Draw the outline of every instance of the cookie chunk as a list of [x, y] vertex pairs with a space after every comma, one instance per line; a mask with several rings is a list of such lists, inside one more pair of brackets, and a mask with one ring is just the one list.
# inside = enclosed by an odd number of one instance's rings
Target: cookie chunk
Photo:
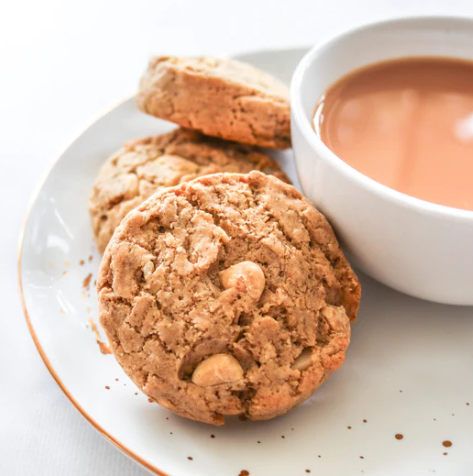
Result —
[[108, 159], [100, 171], [90, 197], [89, 208], [95, 240], [100, 252], [104, 251], [115, 229], [128, 212], [140, 204], [151, 195], [162, 188], [176, 185], [200, 176], [222, 172], [247, 173], [253, 170], [257, 170], [274, 175], [285, 181], [289, 181], [276, 162], [253, 147], [224, 141], [206, 136], [194, 131], [178, 129], [170, 133], [130, 142]]
[[199, 58], [157, 57], [151, 60], [142, 80], [136, 99], [138, 107], [146, 113], [173, 122], [182, 126], [198, 130], [208, 135], [248, 144], [276, 148], [286, 148], [290, 146], [290, 113], [288, 88], [273, 77], [247, 64], [234, 60], [205, 57]]
[[344, 361], [350, 338], [350, 320], [355, 320], [360, 298], [360, 284], [340, 249], [332, 229], [325, 218], [293, 187], [258, 171], [247, 175], [219, 174], [203, 177], [155, 194], [126, 217], [117, 229], [104, 255], [97, 282], [100, 320], [118, 362], [142, 391], [161, 405], [184, 417], [216, 425], [224, 424], [224, 415], [244, 414], [252, 420], [269, 419], [285, 413], [308, 398]]

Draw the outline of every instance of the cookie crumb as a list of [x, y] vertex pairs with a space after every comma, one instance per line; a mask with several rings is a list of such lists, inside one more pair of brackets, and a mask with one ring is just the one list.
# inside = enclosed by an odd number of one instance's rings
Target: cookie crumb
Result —
[[63, 264], [66, 266], [69, 266], [70, 263], [67, 261]]
[[360, 459], [364, 459], [364, 456], [360, 456]]
[[395, 435], [395, 437], [397, 440], [401, 440], [403, 439], [403, 435], [398, 433], [398, 434]]
[[321, 455], [318, 455], [318, 458], [321, 458]]
[[308, 469], [305, 470], [306, 473], [310, 473], [311, 471]]
[[347, 427], [349, 430], [353, 428], [350, 426]]
[[83, 283], [83, 287], [84, 289], [89, 288], [92, 277], [92, 273], [89, 273], [85, 279], [84, 279]]
[[250, 475], [249, 471], [245, 470], [242, 470], [239, 475], [240, 476], [248, 476]]
[[450, 447], [452, 446], [452, 442], [448, 440], [444, 440], [446, 441], [443, 441], [442, 445], [445, 447]]
[[446, 452], [443, 453], [444, 456], [449, 454]]
[[100, 352], [105, 355], [108, 354], [112, 354], [112, 352], [109, 346], [105, 343], [101, 341], [99, 333], [96, 325], [92, 318], [90, 316], [89, 320], [88, 320], [91, 326], [93, 332], [95, 333], [96, 341], [99, 346]]
[[367, 420], [365, 419], [363, 419], [363, 423], [367, 423]]
[[135, 396], [139, 395], [138, 394], [138, 392], [135, 392]]
[[188, 460], [193, 460], [193, 458], [189, 456], [188, 455]]
[[79, 265], [83, 266], [85, 263], [86, 262], [82, 259], [81, 261], [80, 259]]
[[246, 418], [245, 414], [240, 414], [239, 416], [238, 414], [238, 419], [242, 421], [246, 421], [247, 420], [247, 416]]
[[110, 390], [110, 387], [109, 386], [105, 386], [105, 389]]
[[210, 435], [211, 438], [215, 438], [215, 435], [211, 434], [213, 435]]
[[114, 380], [118, 382], [120, 380], [117, 378]]
[[286, 437], [283, 435], [280, 437], [283, 439]]
[[468, 402], [465, 404], [468, 406], [471, 404]]
[[93, 260], [93, 256], [91, 254], [88, 259], [89, 263], [90, 262]]
[[52, 268], [53, 266], [50, 262], [48, 265], [48, 268]]
[[67, 271], [64, 271], [62, 274], [63, 276], [67, 276]]
[[148, 398], [148, 402], [151, 403], [153, 403], [153, 399], [152, 398]]

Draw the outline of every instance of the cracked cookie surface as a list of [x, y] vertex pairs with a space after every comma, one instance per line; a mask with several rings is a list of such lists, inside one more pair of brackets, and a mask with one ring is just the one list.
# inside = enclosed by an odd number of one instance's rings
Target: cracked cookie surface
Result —
[[359, 282], [340, 249], [332, 229], [325, 218], [293, 187], [273, 177], [257, 172], [246, 174], [218, 174], [199, 178], [155, 194], [126, 217], [117, 229], [104, 255], [97, 282], [100, 320], [118, 362], [142, 391], [161, 405], [184, 417], [217, 425], [223, 424], [225, 415], [243, 414], [254, 420], [268, 419], [285, 413], [305, 400], [343, 363], [350, 338], [350, 320], [355, 320], [361, 293]]
[[275, 175], [282, 180], [289, 181], [276, 162], [255, 148], [206, 136], [197, 132], [180, 128], [169, 133], [128, 142], [120, 150], [110, 157], [102, 167], [94, 185], [89, 201], [89, 209], [95, 238], [99, 251], [103, 253], [115, 229], [128, 212], [140, 204], [151, 195], [160, 189], [188, 181], [200, 176], [222, 172], [245, 173], [256, 170]]
[[290, 148], [290, 115], [288, 87], [268, 74], [245, 63], [234, 60], [205, 57], [198, 58], [184, 57], [167, 57], [163, 56], [151, 59], [147, 70], [143, 76], [136, 99], [138, 107], [146, 113], [173, 122], [182, 126], [201, 131], [205, 134], [248, 144], [276, 148]]

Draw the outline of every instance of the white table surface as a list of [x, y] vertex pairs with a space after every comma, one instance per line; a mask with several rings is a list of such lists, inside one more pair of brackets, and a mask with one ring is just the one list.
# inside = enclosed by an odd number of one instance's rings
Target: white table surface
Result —
[[145, 471], [123, 455], [94, 430], [74, 408], [56, 385], [43, 363], [28, 332], [20, 305], [17, 283], [17, 243], [24, 214], [35, 186], [63, 148], [100, 113], [133, 92], [150, 54], [200, 54], [223, 55], [260, 49], [310, 45], [337, 31], [363, 22], [387, 17], [427, 13], [473, 15], [473, 2], [469, 0], [240, 0], [233, 2], [221, 0], [0, 0], [0, 318], [2, 323], [0, 335], [0, 475], [81, 475], [145, 475]]

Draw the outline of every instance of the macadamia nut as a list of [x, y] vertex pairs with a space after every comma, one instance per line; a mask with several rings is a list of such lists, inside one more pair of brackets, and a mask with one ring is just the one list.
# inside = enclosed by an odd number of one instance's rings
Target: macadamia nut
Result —
[[320, 312], [326, 319], [330, 327], [334, 332], [346, 334], [350, 334], [350, 325], [346, 313], [344, 306], [335, 306], [329, 305], [322, 308]]
[[143, 275], [146, 280], [154, 271], [154, 265], [152, 261], [149, 261], [145, 263], [145, 264], [142, 268]]
[[259, 265], [250, 261], [245, 261], [234, 265], [227, 269], [219, 273], [220, 282], [225, 289], [235, 288], [242, 292], [246, 292], [252, 299], [257, 300], [260, 298], [265, 286], [265, 277], [263, 271]]
[[313, 348], [309, 347], [304, 349], [301, 353], [295, 360], [291, 367], [293, 370], [297, 370], [302, 371], [307, 370], [312, 364], [314, 360]]
[[201, 362], [196, 368], [192, 376], [192, 382], [201, 387], [205, 387], [234, 382], [243, 378], [244, 373], [242, 368], [237, 359], [228, 354], [216, 354]]

